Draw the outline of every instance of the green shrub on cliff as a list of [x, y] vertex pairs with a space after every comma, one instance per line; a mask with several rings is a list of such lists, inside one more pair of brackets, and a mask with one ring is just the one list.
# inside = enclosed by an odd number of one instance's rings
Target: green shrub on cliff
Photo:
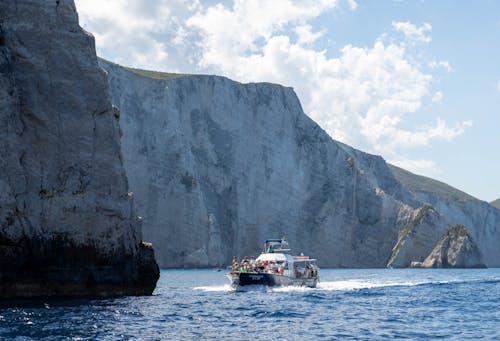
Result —
[[490, 204], [495, 207], [499, 209], [500, 209], [500, 198], [496, 200], [491, 202]]
[[146, 77], [151, 78], [162, 80], [165, 80], [179, 78], [188, 76], [190, 76], [186, 74], [170, 73], [160, 72], [156, 71], [152, 71], [140, 69], [125, 67], [125, 69], [129, 71]]
[[470, 200], [475, 198], [468, 194], [450, 186], [445, 183], [423, 176], [417, 175], [398, 167], [389, 164], [388, 165], [396, 179], [405, 185], [410, 191], [417, 192], [430, 193], [435, 195], [444, 200], [452, 201], [457, 200]]

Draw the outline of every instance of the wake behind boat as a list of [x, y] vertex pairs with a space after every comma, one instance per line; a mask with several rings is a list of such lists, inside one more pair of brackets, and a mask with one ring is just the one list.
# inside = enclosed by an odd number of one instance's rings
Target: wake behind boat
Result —
[[256, 259], [245, 257], [240, 264], [238, 262], [234, 256], [233, 260], [233, 264], [230, 272], [226, 274], [230, 281], [233, 288], [237, 290], [245, 286], [253, 285], [276, 286], [287, 286], [291, 285], [315, 288], [319, 280], [319, 270], [316, 264], [316, 260], [303, 255], [297, 256], [290, 255], [287, 241], [283, 238], [281, 239], [269, 239], [265, 241], [263, 251]]

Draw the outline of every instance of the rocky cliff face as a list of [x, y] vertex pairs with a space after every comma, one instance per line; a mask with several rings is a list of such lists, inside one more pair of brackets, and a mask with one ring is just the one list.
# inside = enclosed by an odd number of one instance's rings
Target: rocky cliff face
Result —
[[222, 77], [208, 76], [190, 76], [167, 80], [158, 80], [141, 76], [109, 63], [101, 62], [109, 73], [110, 90], [113, 100], [121, 109], [120, 125], [123, 131], [122, 143], [124, 162], [137, 202], [138, 211], [144, 218], [145, 236], [157, 245], [157, 258], [161, 266], [217, 266], [228, 263], [233, 255], [254, 254], [265, 238], [286, 235], [294, 251], [307, 253], [320, 259], [322, 266], [351, 267], [384, 267], [398, 238], [397, 226], [404, 227], [413, 209], [401, 201], [411, 202], [411, 196], [395, 179], [382, 158], [357, 151], [332, 139], [302, 112], [300, 103], [292, 89], [272, 84], [241, 84]]
[[[464, 211], [442, 213], [443, 200], [429, 201], [394, 176], [394, 172], [381, 157], [367, 154], [333, 140], [316, 124], [305, 115], [293, 90], [274, 84], [241, 84], [222, 77], [173, 75], [126, 69], [102, 60], [101, 65], [109, 72], [110, 92], [113, 100], [121, 109], [122, 146], [125, 167], [137, 199], [138, 211], [144, 218], [145, 237], [155, 242], [159, 264], [164, 267], [195, 266], [218, 266], [229, 263], [231, 257], [255, 253], [264, 239], [286, 235], [295, 252], [304, 252], [319, 259], [322, 266], [353, 267], [409, 266], [412, 261], [423, 260], [431, 251], [447, 227], [466, 217]], [[498, 220], [492, 215], [489, 224], [470, 224], [477, 227], [471, 233], [488, 255], [484, 259], [491, 264], [500, 264], [492, 247], [499, 244]], [[470, 207], [470, 215], [481, 215], [485, 212]], [[456, 207], [455, 198], [449, 204]]]
[[120, 132], [109, 98], [105, 73], [98, 67], [93, 38], [79, 27], [74, 3], [70, 0], [21, 0], [0, 2], [0, 296], [151, 294], [159, 274], [151, 247], [142, 243], [141, 226], [135, 215], [120, 154]]
[[391, 257], [386, 265], [389, 267], [409, 267], [412, 261], [423, 261], [426, 256], [431, 252], [437, 241], [442, 235], [446, 228], [447, 222], [431, 205], [425, 204], [415, 211], [403, 230], [400, 231], [398, 240], [392, 251]]
[[411, 267], [437, 268], [484, 268], [482, 253], [468, 232], [466, 227], [462, 225], [457, 225], [453, 227], [448, 228], [427, 258], [422, 262], [412, 262]]
[[432, 206], [444, 219], [447, 227], [458, 225], [463, 225], [467, 227], [468, 231], [482, 253], [484, 263], [489, 267], [496, 267], [500, 266], [500, 260], [498, 256], [498, 250], [500, 246], [500, 210], [489, 204], [457, 190], [447, 185], [432, 179], [416, 175], [396, 167], [390, 166], [396, 178], [413, 194], [415, 199]]

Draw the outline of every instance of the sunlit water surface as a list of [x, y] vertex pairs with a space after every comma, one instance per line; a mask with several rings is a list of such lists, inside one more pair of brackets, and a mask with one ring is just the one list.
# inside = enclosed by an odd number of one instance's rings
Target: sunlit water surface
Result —
[[195, 339], [244, 340], [382, 339], [391, 338], [428, 339], [433, 338], [456, 339], [500, 339], [500, 269], [448, 270], [396, 269], [359, 269], [353, 270], [321, 269], [321, 281], [317, 289], [295, 287], [277, 288], [261, 288], [244, 292], [232, 292], [223, 271], [207, 270], [163, 270], [154, 295], [149, 297], [129, 297], [100, 300], [77, 299], [12, 302], [3, 302], [0, 308], [0, 339], [127, 339], [190, 340]]

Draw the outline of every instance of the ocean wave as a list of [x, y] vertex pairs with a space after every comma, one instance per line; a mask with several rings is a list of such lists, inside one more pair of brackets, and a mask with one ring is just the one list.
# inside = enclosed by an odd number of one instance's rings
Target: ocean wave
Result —
[[403, 286], [413, 286], [421, 284], [421, 283], [416, 282], [402, 281], [386, 282], [368, 281], [360, 280], [347, 280], [343, 281], [332, 281], [322, 282], [318, 283], [317, 289], [327, 291], [344, 291], [364, 289], [378, 288], [382, 287]]
[[[316, 288], [312, 288], [301, 286], [288, 286], [278, 287], [256, 286], [240, 287], [237, 291], [255, 291], [274, 292], [278, 293], [282, 292], [287, 293], [305, 293], [321, 291], [353, 291], [367, 289], [390, 287], [405, 287], [429, 285], [431, 286], [456, 285], [473, 283], [482, 284], [499, 284], [500, 280], [496, 279], [468, 279], [432, 280], [434, 279], [413, 281], [401, 280], [388, 281], [366, 280], [352, 279], [354, 280], [325, 281], [319, 282]], [[194, 290], [208, 292], [233, 292], [236, 290], [229, 284], [224, 285], [202, 286], [192, 288]]]
[[222, 285], [206, 286], [194, 287], [193, 290], [208, 292], [229, 292], [234, 291], [234, 287], [233, 289], [230, 284], [224, 284], [226, 285]]

